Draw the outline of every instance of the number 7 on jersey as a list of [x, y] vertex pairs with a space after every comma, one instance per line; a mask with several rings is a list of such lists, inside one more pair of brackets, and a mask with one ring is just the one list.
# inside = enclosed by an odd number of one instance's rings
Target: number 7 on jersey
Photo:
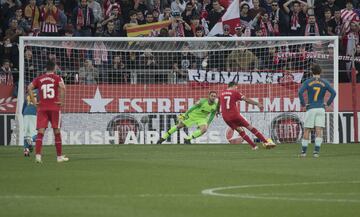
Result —
[[224, 98], [226, 101], [226, 109], [228, 109], [229, 111], [230, 107], [230, 102], [231, 96], [224, 96]]

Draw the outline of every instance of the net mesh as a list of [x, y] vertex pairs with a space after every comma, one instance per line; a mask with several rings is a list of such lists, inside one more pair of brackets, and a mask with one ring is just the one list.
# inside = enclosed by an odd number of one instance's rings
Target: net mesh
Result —
[[[67, 87], [65, 105], [62, 118], [63, 140], [65, 144], [140, 143], [154, 143], [162, 132], [168, 130], [176, 121], [176, 115], [185, 111], [200, 98], [205, 97], [211, 89], [220, 93], [231, 80], [239, 83], [239, 89], [244, 95], [262, 103], [265, 110], [241, 102], [239, 106], [241, 112], [251, 123], [268, 137], [272, 137], [277, 143], [286, 142], [298, 142], [302, 138], [304, 113], [301, 108], [297, 93], [301, 83], [310, 76], [311, 63], [319, 63], [323, 69], [322, 77], [333, 83], [334, 81], [333, 41], [328, 40], [314, 41], [303, 40], [298, 41], [276, 40], [278, 41], [233, 39], [220, 38], [216, 41], [208, 39], [188, 41], [175, 39], [170, 41], [160, 38], [150, 41], [126, 38], [126, 41], [96, 38], [92, 41], [79, 41], [69, 38], [62, 40], [24, 40], [24, 83], [28, 84], [37, 76], [43, 73], [47, 60], [54, 60], [57, 65], [57, 73], [62, 76]], [[218, 143], [241, 142], [219, 117], [214, 120], [207, 133], [196, 142]], [[324, 142], [332, 142], [334, 130], [333, 123], [333, 107], [327, 109]], [[186, 129], [175, 134], [166, 142], [181, 143], [185, 134], [193, 129]]]

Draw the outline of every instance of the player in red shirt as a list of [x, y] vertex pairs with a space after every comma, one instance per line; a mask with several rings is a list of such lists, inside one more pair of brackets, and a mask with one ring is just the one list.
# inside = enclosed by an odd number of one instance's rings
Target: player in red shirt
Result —
[[[40, 163], [42, 162], [41, 157], [42, 142], [45, 130], [48, 126], [48, 122], [50, 122], [53, 129], [54, 134], [55, 138], [55, 143], [57, 155], [57, 162], [64, 162], [69, 160], [68, 158], [62, 155], [62, 146], [60, 126], [61, 122], [61, 107], [64, 103], [65, 93], [65, 86], [63, 81], [61, 77], [55, 74], [55, 63], [52, 61], [48, 61], [46, 67], [47, 71], [46, 73], [35, 78], [32, 82], [28, 87], [28, 91], [30, 98], [34, 105], [37, 105], [37, 128], [38, 132], [37, 136], [35, 149], [36, 153], [36, 162]], [[39, 97], [39, 102], [37, 102], [35, 98], [33, 93], [33, 89], [38, 89]]]
[[241, 137], [251, 145], [253, 150], [259, 149], [257, 146], [244, 131], [243, 127], [250, 131], [258, 138], [262, 141], [265, 148], [272, 148], [276, 146], [271, 139], [267, 139], [255, 128], [239, 113], [239, 109], [237, 105], [238, 101], [242, 100], [250, 104], [255, 105], [261, 109], [263, 108], [262, 104], [255, 101], [246, 97], [238, 91], [235, 82], [230, 82], [227, 89], [221, 92], [220, 97], [220, 103], [222, 116], [227, 125], [238, 132]]

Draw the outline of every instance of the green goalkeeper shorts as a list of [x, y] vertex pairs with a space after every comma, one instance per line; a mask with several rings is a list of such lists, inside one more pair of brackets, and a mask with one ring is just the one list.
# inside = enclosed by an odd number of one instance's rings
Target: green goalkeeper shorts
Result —
[[183, 124], [188, 128], [193, 126], [194, 125], [198, 126], [207, 125], [207, 119], [202, 118], [198, 118], [190, 117], [189, 118], [183, 121]]

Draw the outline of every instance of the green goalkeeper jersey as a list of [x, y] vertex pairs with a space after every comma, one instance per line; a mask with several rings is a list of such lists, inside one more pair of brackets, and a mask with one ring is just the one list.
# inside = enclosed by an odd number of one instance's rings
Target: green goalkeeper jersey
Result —
[[[189, 116], [189, 118], [196, 119], [208, 119], [208, 123], [212, 123], [211, 122], [213, 119], [217, 110], [218, 104], [218, 102], [216, 102], [210, 105], [208, 99], [206, 98], [201, 98], [198, 103], [191, 107], [191, 108], [184, 114]], [[210, 113], [210, 117], [209, 115]]]

